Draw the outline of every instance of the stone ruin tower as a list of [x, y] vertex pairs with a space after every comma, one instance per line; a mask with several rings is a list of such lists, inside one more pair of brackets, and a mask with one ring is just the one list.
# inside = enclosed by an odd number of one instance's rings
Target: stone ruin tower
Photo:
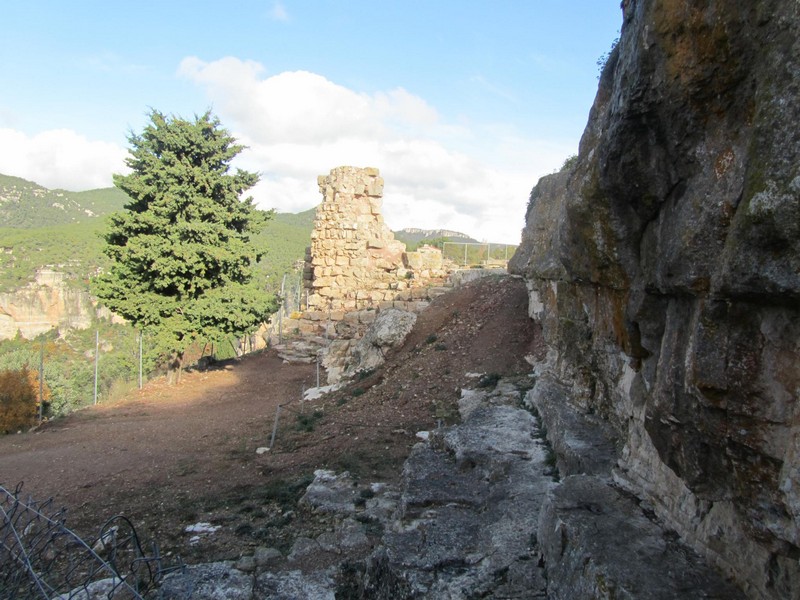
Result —
[[377, 306], [384, 302], [393, 300], [400, 291], [408, 287], [403, 259], [405, 244], [394, 239], [394, 235], [385, 224], [381, 213], [383, 188], [383, 181], [377, 168], [361, 168], [342, 166], [331, 170], [329, 175], [319, 176], [318, 182], [323, 199], [317, 210], [311, 245], [307, 252], [304, 273], [304, 285], [308, 293], [307, 311], [347, 312]]

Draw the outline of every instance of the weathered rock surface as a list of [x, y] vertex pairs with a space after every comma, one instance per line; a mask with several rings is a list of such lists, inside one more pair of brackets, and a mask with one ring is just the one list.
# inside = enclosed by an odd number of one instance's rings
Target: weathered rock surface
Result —
[[698, 555], [677, 540], [677, 536], [665, 530], [646, 513], [635, 499], [597, 477], [575, 475], [566, 478], [548, 497], [542, 508], [538, 538], [548, 578], [547, 597], [551, 600], [572, 600], [576, 598], [613, 598], [621, 600], [719, 599], [732, 600], [744, 597], [739, 589], [712, 574]]
[[332, 572], [320, 571], [305, 574], [297, 570], [293, 570], [274, 573], [269, 571], [256, 574], [242, 571], [229, 562], [218, 562], [187, 567], [184, 571], [168, 575], [160, 587], [158, 598], [167, 600], [335, 600], [335, 585]]
[[557, 467], [560, 473], [567, 475], [578, 474], [596, 475], [600, 477], [610, 478], [614, 466], [617, 460], [617, 454], [614, 444], [615, 431], [607, 422], [593, 415], [584, 415], [570, 405], [567, 389], [546, 373], [536, 383], [534, 387], [525, 397], [525, 403], [536, 410], [547, 433], [547, 438], [552, 446]]
[[253, 576], [233, 568], [233, 563], [227, 562], [219, 562], [190, 566], [183, 571], [166, 576], [159, 590], [160, 597], [166, 600], [187, 600], [191, 598], [201, 598], [205, 600], [251, 600], [254, 581]]
[[[275, 550], [263, 549], [237, 562], [190, 567], [186, 573], [171, 575], [163, 587], [167, 598], [285, 598], [439, 599], [620, 598], [741, 598], [740, 590], [723, 580], [661, 524], [650, 509], [610, 481], [611, 458], [593, 464], [589, 458], [599, 448], [609, 448], [603, 429], [592, 423], [581, 425], [578, 415], [562, 421], [575, 429], [576, 439], [589, 439], [593, 443], [571, 445], [575, 465], [594, 465], [596, 474], [568, 476], [561, 485], [552, 478], [551, 452], [544, 442], [538, 418], [521, 407], [521, 395], [531, 385], [528, 377], [500, 380], [493, 389], [463, 390], [459, 406], [463, 423], [430, 431], [426, 442], [417, 444], [405, 464], [399, 491], [382, 483], [358, 484], [346, 473], [318, 470], [300, 503], [331, 518], [333, 526], [315, 538], [297, 537], [285, 562]], [[539, 402], [540, 411], [564, 416], [554, 402]]]
[[574, 169], [542, 179], [531, 195], [522, 246], [509, 267], [529, 281], [531, 315], [541, 322], [550, 349], [547, 361], [535, 369], [568, 391], [564, 396], [576, 411], [604, 420], [613, 430], [621, 453], [614, 480], [644, 499], [682, 539], [756, 598], [800, 597], [800, 230], [800, 129], [789, 125], [800, 120], [800, 5], [796, 2], [714, 0], [700, 4], [676, 0], [625, 0], [621, 40], [607, 62]]
[[308, 487], [299, 504], [308, 504], [320, 512], [339, 514], [353, 514], [356, 510], [356, 502], [358, 498], [358, 491], [348, 472], [337, 474], [332, 471], [320, 469], [314, 472], [314, 480]]
[[352, 361], [347, 367], [345, 375], [376, 368], [385, 361], [385, 355], [388, 350], [401, 344], [405, 339], [412, 329], [418, 317], [415, 313], [392, 308], [380, 311], [375, 321], [362, 338], [357, 341], [350, 352]]
[[91, 326], [92, 317], [97, 312], [88, 293], [70, 286], [63, 273], [43, 268], [37, 274], [35, 281], [22, 288], [10, 293], [0, 293], [0, 339], [13, 339], [19, 332], [24, 338], [32, 339], [42, 333], [55, 329], [86, 329]]
[[[365, 598], [527, 598], [544, 597], [545, 579], [535, 556], [538, 512], [547, 492], [555, 485], [551, 477], [546, 475], [545, 450], [538, 436], [537, 420], [519, 405], [520, 391], [514, 386], [498, 386], [500, 390], [466, 393], [468, 399], [462, 403], [464, 422], [461, 426], [443, 428], [432, 433], [428, 442], [417, 444], [405, 464], [399, 510], [387, 526], [382, 548], [374, 554], [366, 573], [380, 573], [381, 581], [364, 578]], [[391, 582], [387, 589], [380, 589], [381, 582]]]

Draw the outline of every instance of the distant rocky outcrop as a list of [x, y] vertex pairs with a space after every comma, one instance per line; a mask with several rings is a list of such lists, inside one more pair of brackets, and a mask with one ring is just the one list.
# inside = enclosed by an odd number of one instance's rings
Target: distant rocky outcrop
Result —
[[35, 281], [11, 293], [0, 293], [0, 340], [13, 338], [19, 335], [27, 339], [32, 339], [41, 334], [51, 330], [86, 329], [91, 326], [92, 319], [96, 309], [88, 292], [70, 285], [63, 273], [50, 269], [42, 269], [37, 272]]
[[414, 245], [424, 243], [435, 240], [445, 240], [456, 243], [476, 243], [479, 241], [466, 234], [451, 230], [442, 229], [432, 230], [416, 228], [406, 228], [394, 231], [394, 237], [408, 245]]
[[[754, 598], [800, 598], [800, 220], [800, 49], [800, 3], [779, 0], [687, 2], [683, 0], [624, 0], [622, 34], [604, 69], [575, 167], [543, 179], [532, 191], [522, 245], [509, 267], [529, 281], [531, 316], [542, 324], [549, 350], [547, 362], [538, 364], [534, 403], [556, 388], [570, 408], [607, 424], [621, 452], [614, 474], [614, 484], [640, 497], [668, 527]], [[582, 482], [575, 493], [601, 500]]]

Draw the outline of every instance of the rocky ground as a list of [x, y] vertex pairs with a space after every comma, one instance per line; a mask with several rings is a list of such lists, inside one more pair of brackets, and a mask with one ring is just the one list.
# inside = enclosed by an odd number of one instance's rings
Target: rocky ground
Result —
[[[525, 356], [542, 355], [543, 347], [535, 327], [527, 315], [527, 297], [523, 281], [506, 277], [490, 277], [439, 296], [419, 318], [404, 345], [389, 354], [385, 366], [314, 402], [301, 402], [302, 391], [316, 384], [315, 365], [287, 365], [269, 351], [200, 372], [188, 372], [179, 386], [170, 387], [158, 379], [120, 403], [97, 406], [45, 425], [33, 432], [0, 438], [0, 485], [10, 489], [22, 480], [25, 493], [39, 500], [50, 498], [69, 509], [68, 525], [89, 540], [107, 519], [119, 513], [129, 517], [143, 539], [156, 539], [168, 561], [179, 557], [189, 564], [246, 558], [271, 547], [287, 557], [297, 538], [316, 539], [333, 528], [331, 516], [297, 503], [318, 469], [349, 471], [355, 485], [399, 482], [403, 462], [418, 439], [414, 434], [461, 420], [457, 407], [462, 387], [492, 386], [499, 377], [525, 375], [531, 370]], [[268, 446], [278, 404], [282, 407], [274, 448], [260, 455], [256, 449]], [[186, 533], [186, 528], [201, 522], [210, 523], [215, 533]]]

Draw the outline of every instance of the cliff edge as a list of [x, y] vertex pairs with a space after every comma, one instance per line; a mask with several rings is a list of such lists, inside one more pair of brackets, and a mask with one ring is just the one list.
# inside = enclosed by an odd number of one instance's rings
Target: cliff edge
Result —
[[800, 230], [800, 3], [777, 0], [688, 2], [684, 0], [624, 0], [621, 37], [605, 66], [574, 168], [542, 179], [531, 193], [522, 245], [509, 267], [528, 281], [531, 316], [542, 324], [549, 357], [535, 367], [539, 376], [532, 403], [547, 395], [545, 386], [562, 388], [569, 407], [611, 426], [619, 453], [612, 480], [650, 505], [659, 519], [753, 597], [800, 598]]

